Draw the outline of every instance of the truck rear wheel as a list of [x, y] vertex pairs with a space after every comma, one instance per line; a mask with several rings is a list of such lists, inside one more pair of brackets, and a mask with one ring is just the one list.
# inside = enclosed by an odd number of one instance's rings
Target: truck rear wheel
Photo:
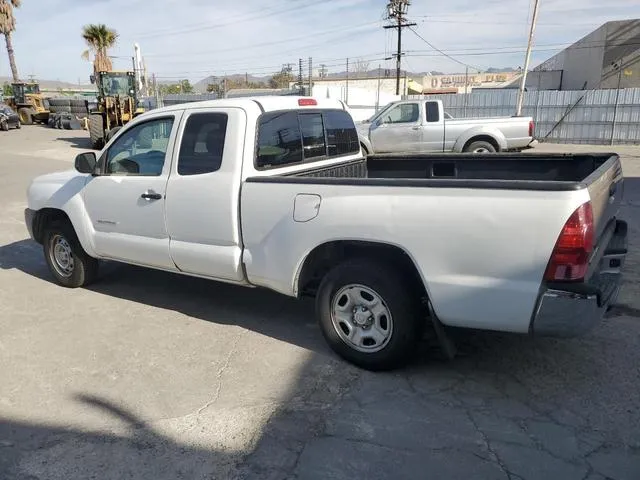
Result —
[[388, 370], [402, 366], [410, 360], [421, 337], [426, 320], [421, 314], [417, 299], [410, 294], [414, 290], [407, 282], [406, 278], [392, 267], [365, 259], [346, 261], [332, 269], [321, 282], [316, 299], [316, 313], [323, 335], [333, 350], [344, 359], [364, 369], [375, 371]]
[[104, 145], [104, 121], [101, 114], [91, 114], [89, 117], [89, 126], [90, 140], [92, 148], [97, 150], [101, 149]]
[[65, 222], [60, 223], [56, 222], [48, 226], [45, 231], [43, 241], [43, 246], [46, 262], [56, 282], [64, 287], [73, 288], [81, 287], [90, 283], [96, 278], [98, 270], [98, 260], [91, 257], [83, 250], [71, 225]]
[[486, 141], [475, 141], [465, 147], [464, 152], [469, 153], [481, 154], [492, 153], [496, 153], [496, 148], [490, 143]]

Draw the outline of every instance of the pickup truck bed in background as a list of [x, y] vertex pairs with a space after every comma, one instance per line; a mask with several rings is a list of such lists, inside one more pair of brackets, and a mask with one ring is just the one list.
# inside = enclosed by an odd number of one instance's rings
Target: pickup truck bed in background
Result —
[[405, 100], [391, 103], [370, 119], [358, 124], [358, 130], [361, 143], [366, 154], [391, 153], [465, 152], [474, 153], [486, 153], [521, 150], [528, 147], [533, 140], [534, 128], [533, 117], [503, 117], [454, 119], [445, 113], [441, 100], [423, 100]]

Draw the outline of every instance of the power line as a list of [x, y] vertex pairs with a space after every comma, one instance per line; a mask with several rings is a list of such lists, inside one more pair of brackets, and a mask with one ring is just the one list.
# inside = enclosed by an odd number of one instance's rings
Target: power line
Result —
[[[177, 31], [175, 27], [171, 27], [169, 28], [164, 28], [147, 31], [139, 32], [137, 36], [139, 38], [150, 38], [153, 36], [160, 36]], [[275, 6], [271, 6], [267, 8], [252, 12], [253, 15], [258, 12], [267, 13], [280, 9], [287, 4], [289, 9], [290, 3], [298, 2], [302, 0], [289, 0], [287, 1]], [[203, 27], [212, 27], [210, 20], [205, 22], [199, 22], [191, 24], [186, 24], [179, 27], [179, 29], [191, 29]], [[225, 16], [226, 20], [241, 19], [247, 15], [247, 13], [237, 13], [233, 15]], [[241, 21], [237, 22], [241, 24]]]
[[[145, 35], [139, 35], [139, 38], [143, 38], [165, 37], [181, 35], [231, 26], [256, 20], [261, 20], [270, 17], [285, 13], [289, 13], [305, 9], [311, 7], [316, 6], [318, 2], [310, 2], [305, 4], [293, 7], [289, 6], [283, 9], [275, 10], [269, 12], [265, 14], [264, 12], [254, 12], [254, 14], [240, 19], [217, 24], [209, 24], [197, 27], [182, 29], [184, 30], [169, 30], [168, 32]], [[326, 0], [329, 1], [336, 1], [334, 0]]]
[[[267, 46], [289, 43], [294, 41], [308, 39], [309, 34], [301, 36], [274, 41], [236, 47], [233, 48], [233, 52], [241, 50], [261, 48]], [[188, 55], [198, 56], [203, 55], [209, 55], [215, 53], [227, 53], [231, 50], [227, 48], [225, 49], [200, 51], [198, 52], [192, 52]], [[179, 54], [168, 54], [164, 53], [158, 54], [151, 53], [149, 54], [145, 54], [145, 57], [156, 57], [165, 58], [178, 57], [183, 58], [187, 55], [183, 53]], [[381, 22], [376, 21], [374, 22], [369, 22], [353, 26], [348, 33], [341, 35], [341, 37], [351, 37], [353, 34], [354, 28], [377, 25]], [[344, 32], [344, 27], [327, 30], [313, 33], [313, 36], [321, 36], [338, 32]], [[326, 40], [319, 44], [326, 45]], [[305, 47], [296, 47], [300, 49]]]
[[410, 30], [419, 38], [433, 49], [442, 54], [442, 55], [459, 64], [479, 71], [486, 68], [480, 68], [465, 63], [457, 59], [446, 53], [442, 50], [436, 47], [423, 37], [413, 28], [409, 27]]

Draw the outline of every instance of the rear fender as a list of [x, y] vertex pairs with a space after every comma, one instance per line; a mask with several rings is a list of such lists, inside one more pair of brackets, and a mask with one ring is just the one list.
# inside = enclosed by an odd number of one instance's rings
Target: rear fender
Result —
[[[500, 151], [508, 149], [508, 144], [505, 136], [499, 129], [486, 126], [476, 126], [478, 127], [473, 127], [463, 132], [457, 139], [453, 149], [454, 152], [461, 153], [467, 143], [477, 137], [491, 137], [499, 147]], [[481, 138], [477, 139], [481, 141]]]

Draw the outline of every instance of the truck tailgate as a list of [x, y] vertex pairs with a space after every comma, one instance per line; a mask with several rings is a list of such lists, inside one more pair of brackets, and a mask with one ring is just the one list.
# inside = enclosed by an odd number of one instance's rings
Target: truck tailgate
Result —
[[600, 242], [601, 238], [610, 222], [616, 217], [621, 203], [624, 189], [623, 182], [623, 173], [620, 158], [616, 155], [612, 155], [609, 159], [605, 161], [593, 172], [584, 180], [588, 190], [592, 205], [594, 221], [596, 246]]

